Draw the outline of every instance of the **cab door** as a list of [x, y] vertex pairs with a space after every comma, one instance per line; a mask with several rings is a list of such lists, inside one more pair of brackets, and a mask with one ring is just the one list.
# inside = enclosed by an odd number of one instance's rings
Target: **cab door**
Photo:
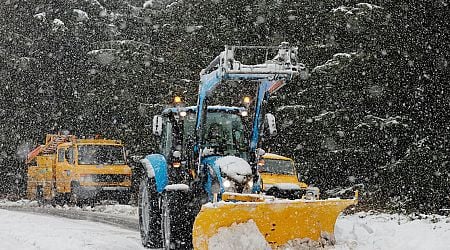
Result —
[[74, 156], [73, 147], [61, 147], [57, 149], [56, 169], [55, 173], [56, 181], [56, 189], [58, 193], [63, 193], [70, 192], [70, 186], [73, 179], [76, 179]]

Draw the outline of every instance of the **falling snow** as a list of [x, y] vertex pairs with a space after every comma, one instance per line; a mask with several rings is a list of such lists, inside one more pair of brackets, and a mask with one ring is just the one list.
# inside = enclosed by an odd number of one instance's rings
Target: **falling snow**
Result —
[[[269, 137], [265, 123], [258, 148], [293, 158], [301, 180], [320, 189], [324, 197], [336, 195], [344, 196], [358, 188], [361, 200], [356, 211], [381, 211], [394, 214], [439, 214], [447, 216], [450, 207], [450, 128], [448, 114], [450, 103], [448, 5], [446, 0], [417, 2], [391, 1], [354, 2], [344, 1], [232, 1], [140, 0], [26, 1], [4, 0], [0, 4], [0, 197], [14, 201], [27, 197], [27, 168], [25, 161], [31, 151], [44, 142], [46, 134], [68, 131], [77, 136], [114, 138], [124, 142], [129, 163], [136, 172], [143, 156], [160, 151], [159, 139], [151, 134], [153, 117], [172, 104], [174, 95], [181, 96], [187, 107], [197, 102], [199, 73], [227, 45], [278, 46], [283, 40], [298, 48], [297, 62], [306, 65], [301, 77], [295, 78], [264, 102], [264, 111], [276, 116], [277, 134]], [[387, 216], [375, 217], [364, 214], [343, 221], [336, 229], [339, 240], [336, 249], [354, 249], [354, 242], [361, 249], [431, 246], [416, 241], [410, 235], [420, 235], [425, 228], [427, 237], [438, 241], [442, 231], [432, 230], [431, 225], [443, 228], [448, 224], [427, 222], [420, 225]], [[209, 101], [215, 105], [245, 106], [241, 98], [256, 95], [256, 86], [244, 81], [217, 88]], [[376, 245], [393, 235], [376, 234], [386, 228], [390, 233], [392, 221], [402, 221], [398, 226], [407, 231], [395, 235], [400, 242], [415, 242], [420, 245], [396, 245], [395, 239], [384, 245]], [[41, 234], [26, 242], [19, 232], [16, 237], [23, 247], [35, 249], [50, 246]], [[238, 177], [251, 173], [251, 167], [246, 163], [222, 167]], [[27, 227], [21, 215], [2, 213], [12, 228]], [[243, 66], [272, 55], [262, 52], [242, 59]], [[139, 180], [133, 179], [132, 205], [137, 205]], [[46, 227], [58, 224], [56, 220], [48, 222], [37, 216], [25, 215]], [[84, 227], [68, 222], [79, 237]], [[253, 116], [254, 98], [249, 105], [249, 121]], [[74, 248], [90, 248], [77, 240]], [[136, 246], [124, 238], [124, 248]], [[171, 151], [183, 151], [174, 144]], [[94, 238], [103, 239], [98, 231]], [[239, 135], [248, 139], [251, 133]], [[157, 176], [151, 170], [146, 176]], [[219, 248], [225, 243], [216, 241]]]

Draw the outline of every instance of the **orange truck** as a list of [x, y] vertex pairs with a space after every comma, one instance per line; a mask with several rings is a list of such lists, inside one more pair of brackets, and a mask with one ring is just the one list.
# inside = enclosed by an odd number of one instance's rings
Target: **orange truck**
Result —
[[299, 181], [299, 177], [293, 159], [283, 156], [271, 153], [265, 153], [261, 158], [258, 164], [262, 185], [262, 191], [268, 195], [272, 195], [278, 197], [294, 199], [298, 199], [304, 197], [308, 198], [319, 199], [319, 189], [316, 187], [308, 186], [306, 183]]
[[127, 164], [124, 146], [121, 141], [101, 138], [80, 139], [73, 135], [53, 134], [47, 134], [45, 144], [39, 146], [29, 153], [26, 160], [27, 170], [27, 198], [42, 201], [69, 201], [77, 204], [81, 204], [85, 201], [94, 201], [98, 199], [104, 198], [108, 199], [112, 197], [122, 203], [128, 203], [130, 198], [131, 180], [131, 168]]

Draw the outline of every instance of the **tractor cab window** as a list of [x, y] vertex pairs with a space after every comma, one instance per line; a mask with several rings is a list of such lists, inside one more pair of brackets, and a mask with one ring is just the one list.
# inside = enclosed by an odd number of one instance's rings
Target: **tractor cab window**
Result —
[[285, 174], [294, 175], [294, 169], [293, 162], [288, 160], [267, 159], [264, 159], [264, 165], [260, 167], [260, 172], [264, 172], [278, 174]]
[[244, 130], [241, 118], [239, 115], [230, 113], [222, 112], [211, 112], [207, 114], [205, 131], [204, 140], [205, 147], [209, 147], [218, 148], [226, 155], [233, 155], [241, 157], [246, 158], [245, 151], [246, 153], [246, 142], [244, 134]]
[[160, 151], [164, 156], [168, 157], [170, 154], [172, 149], [173, 141], [173, 128], [172, 123], [168, 121], [168, 120], [170, 118], [165, 117], [164, 119], [168, 119], [167, 120], [167, 121], [163, 121], [162, 133], [161, 138], [161, 146]]
[[122, 146], [112, 145], [83, 145], [78, 147], [78, 164], [81, 165], [121, 165], [125, 164], [124, 149]]

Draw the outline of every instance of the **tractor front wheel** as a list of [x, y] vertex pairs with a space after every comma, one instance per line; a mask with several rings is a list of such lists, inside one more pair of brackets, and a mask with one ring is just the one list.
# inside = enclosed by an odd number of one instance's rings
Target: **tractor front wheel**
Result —
[[142, 179], [140, 184], [138, 201], [139, 213], [139, 225], [142, 243], [145, 247], [152, 248], [162, 248], [163, 244], [162, 240], [161, 227], [162, 229], [161, 221], [161, 217], [162, 213], [160, 204], [161, 202], [161, 197], [158, 193], [156, 189], [156, 184], [154, 180], [149, 178], [147, 176]]

